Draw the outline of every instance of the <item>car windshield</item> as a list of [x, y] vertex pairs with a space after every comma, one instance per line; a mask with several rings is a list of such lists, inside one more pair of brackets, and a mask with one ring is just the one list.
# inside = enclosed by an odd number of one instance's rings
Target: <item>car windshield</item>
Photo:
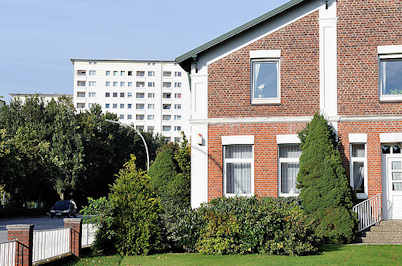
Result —
[[54, 206], [54, 209], [57, 210], [64, 210], [69, 208], [69, 201], [67, 200], [63, 201], [57, 201]]

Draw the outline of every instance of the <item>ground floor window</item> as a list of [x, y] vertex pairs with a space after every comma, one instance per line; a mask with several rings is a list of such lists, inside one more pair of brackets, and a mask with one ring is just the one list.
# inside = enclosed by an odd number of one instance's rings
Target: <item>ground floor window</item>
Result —
[[224, 167], [223, 171], [224, 177], [224, 195], [252, 195], [253, 193], [252, 189], [253, 175], [253, 145], [224, 145], [223, 148], [223, 157]]
[[299, 158], [301, 154], [301, 150], [298, 144], [279, 144], [279, 170], [280, 196], [286, 197], [289, 196], [296, 196], [299, 194], [299, 190], [296, 188], [298, 171], [299, 171]]
[[351, 175], [350, 173], [351, 179], [351, 185], [353, 189], [357, 194], [360, 198], [367, 195], [367, 179], [366, 174], [367, 176], [366, 163], [366, 143], [355, 143], [351, 145], [351, 160], [350, 164]]

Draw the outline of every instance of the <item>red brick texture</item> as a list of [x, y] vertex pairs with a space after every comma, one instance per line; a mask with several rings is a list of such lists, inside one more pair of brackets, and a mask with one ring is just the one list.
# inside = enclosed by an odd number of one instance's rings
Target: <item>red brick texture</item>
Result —
[[[319, 79], [319, 29], [318, 10], [291, 24], [240, 49], [213, 63], [208, 68], [208, 118], [229, 117], [245, 117], [301, 115], [312, 115], [319, 110], [320, 99], [319, 92], [320, 88]], [[280, 49], [281, 53], [280, 69], [281, 83], [281, 104], [261, 105], [251, 105], [250, 90], [250, 63], [249, 50]]]
[[295, 134], [305, 127], [306, 123], [271, 123], [269, 124], [257, 123], [255, 124], [238, 124], [210, 125], [208, 129], [208, 155], [209, 159], [208, 166], [209, 171], [208, 180], [208, 200], [223, 196], [223, 161], [221, 137], [235, 135], [254, 135], [254, 187], [255, 195], [261, 197], [267, 196], [278, 197], [278, 146], [276, 140], [276, 135], [289, 134]]
[[7, 226], [8, 234], [8, 241], [12, 241], [17, 240], [16, 246], [16, 250], [15, 265], [28, 266], [32, 266], [33, 244], [33, 231], [34, 225], [11, 225]]
[[71, 228], [70, 247], [72, 254], [79, 258], [80, 255], [81, 246], [82, 238], [81, 240], [82, 232], [82, 219], [78, 218], [65, 218], [64, 221], [64, 227], [67, 228]]
[[402, 45], [402, 0], [369, 0], [363, 1], [337, 0], [337, 10], [338, 22], [337, 26], [338, 48], [338, 109], [340, 115], [355, 115], [402, 114], [402, 103], [385, 103], [379, 101], [379, 73], [377, 46], [390, 45]]
[[388, 122], [343, 122], [338, 124], [338, 134], [344, 147], [345, 160], [345, 166], [348, 172], [349, 170], [349, 165], [350, 155], [348, 134], [353, 133], [367, 133], [367, 138], [368, 184], [368, 191], [369, 197], [382, 193], [382, 166], [381, 161], [382, 159], [381, 152], [380, 133], [398, 133], [402, 132], [402, 123], [399, 121], [390, 121]]

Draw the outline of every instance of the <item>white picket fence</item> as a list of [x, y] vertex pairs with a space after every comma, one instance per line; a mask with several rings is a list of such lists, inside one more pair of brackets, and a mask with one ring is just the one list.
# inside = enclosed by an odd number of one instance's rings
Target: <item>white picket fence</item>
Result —
[[82, 226], [82, 230], [81, 245], [83, 248], [91, 246], [94, 243], [96, 234], [97, 228], [95, 224], [83, 224]]
[[10, 242], [0, 243], [0, 265], [5, 266], [14, 266], [15, 264], [15, 258], [16, 254], [15, 254], [17, 242], [16, 241], [12, 241]]
[[55, 257], [64, 255], [70, 253], [70, 241], [71, 241], [70, 237], [71, 233], [70, 232], [71, 228], [59, 228], [61, 229], [47, 230], [43, 230], [39, 231], [35, 230], [33, 234], [33, 263], [41, 261]]

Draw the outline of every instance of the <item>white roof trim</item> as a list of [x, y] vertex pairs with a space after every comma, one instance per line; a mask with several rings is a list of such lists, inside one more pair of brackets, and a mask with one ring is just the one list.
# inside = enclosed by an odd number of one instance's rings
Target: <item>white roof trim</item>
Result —
[[349, 143], [367, 143], [367, 134], [363, 133], [353, 133], [349, 134]]
[[301, 142], [297, 134], [290, 134], [286, 135], [278, 135], [276, 136], [277, 142], [277, 144], [300, 144]]
[[245, 144], [254, 144], [254, 136], [252, 135], [243, 135], [239, 136], [222, 136], [222, 145], [228, 145]]
[[402, 142], [402, 133], [383, 133], [381, 134], [380, 135], [380, 142], [383, 143], [387, 143]]
[[378, 46], [377, 48], [378, 54], [402, 54], [402, 45], [389, 45], [385, 46]]
[[281, 54], [281, 50], [252, 50], [248, 53], [250, 54], [250, 58], [280, 58]]

